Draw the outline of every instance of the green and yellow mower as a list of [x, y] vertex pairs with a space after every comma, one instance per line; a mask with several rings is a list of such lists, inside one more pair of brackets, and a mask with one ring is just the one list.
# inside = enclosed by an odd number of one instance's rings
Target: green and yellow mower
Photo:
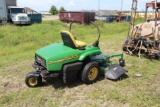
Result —
[[[97, 29], [99, 34], [97, 40], [91, 45], [87, 45], [85, 42], [79, 41], [68, 31], [62, 31], [60, 34], [62, 39], [62, 43], [55, 43], [42, 48], [36, 51], [35, 56], [35, 61], [33, 65], [36, 71], [28, 73], [25, 78], [25, 82], [28, 87], [34, 87], [39, 86], [41, 85], [43, 81], [45, 81], [49, 78], [58, 78], [56, 77], [63, 79], [63, 81], [66, 85], [67, 83], [74, 82], [79, 76], [83, 83], [87, 84], [91, 84], [95, 82], [96, 82], [100, 75], [105, 75], [105, 77], [110, 79], [112, 80], [116, 80], [126, 72], [126, 71], [123, 67], [125, 64], [125, 60], [123, 59], [123, 55], [121, 52], [120, 54], [106, 55], [102, 53], [99, 47], [100, 32], [98, 26], [93, 23], [92, 23]], [[118, 56], [120, 57], [119, 62], [119, 64], [114, 64], [111, 60], [110, 62], [110, 58], [115, 57], [116, 57]], [[74, 22], [74, 21], [70, 24], [70, 31], [72, 26]]]

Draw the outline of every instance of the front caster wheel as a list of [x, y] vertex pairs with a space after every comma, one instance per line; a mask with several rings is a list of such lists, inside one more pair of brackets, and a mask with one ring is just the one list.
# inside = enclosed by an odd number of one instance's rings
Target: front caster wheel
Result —
[[91, 84], [97, 81], [98, 78], [100, 74], [100, 68], [98, 63], [96, 62], [91, 62], [87, 64], [86, 64], [82, 72], [81, 78], [82, 80], [85, 84]]
[[41, 85], [42, 83], [42, 77], [38, 74], [37, 74], [34, 72], [27, 74], [25, 80], [25, 82], [28, 87], [32, 87], [33, 88]]

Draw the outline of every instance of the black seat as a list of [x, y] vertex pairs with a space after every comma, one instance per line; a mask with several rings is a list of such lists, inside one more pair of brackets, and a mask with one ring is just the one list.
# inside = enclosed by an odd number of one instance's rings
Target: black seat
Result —
[[76, 49], [75, 43], [74, 42], [67, 32], [63, 32], [65, 31], [61, 32], [61, 36], [64, 44], [65, 45], [74, 49]]
[[74, 38], [74, 37], [70, 32], [66, 31], [62, 31], [61, 34], [62, 39], [64, 44], [65, 45], [74, 49], [81, 48], [86, 46], [86, 43], [84, 42], [79, 41]]

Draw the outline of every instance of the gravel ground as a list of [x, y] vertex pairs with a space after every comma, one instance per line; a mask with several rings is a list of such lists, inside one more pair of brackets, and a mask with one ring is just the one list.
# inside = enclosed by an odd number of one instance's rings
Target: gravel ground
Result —
[[58, 20], [59, 18], [59, 16], [47, 15], [49, 16], [44, 16], [43, 15], [42, 20]]

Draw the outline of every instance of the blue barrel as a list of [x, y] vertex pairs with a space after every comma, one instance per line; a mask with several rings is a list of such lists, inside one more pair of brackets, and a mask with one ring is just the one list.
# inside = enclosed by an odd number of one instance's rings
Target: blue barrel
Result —
[[126, 16], [126, 20], [128, 23], [131, 19], [131, 16]]
[[106, 16], [106, 22], [113, 22], [113, 17], [111, 16]]

